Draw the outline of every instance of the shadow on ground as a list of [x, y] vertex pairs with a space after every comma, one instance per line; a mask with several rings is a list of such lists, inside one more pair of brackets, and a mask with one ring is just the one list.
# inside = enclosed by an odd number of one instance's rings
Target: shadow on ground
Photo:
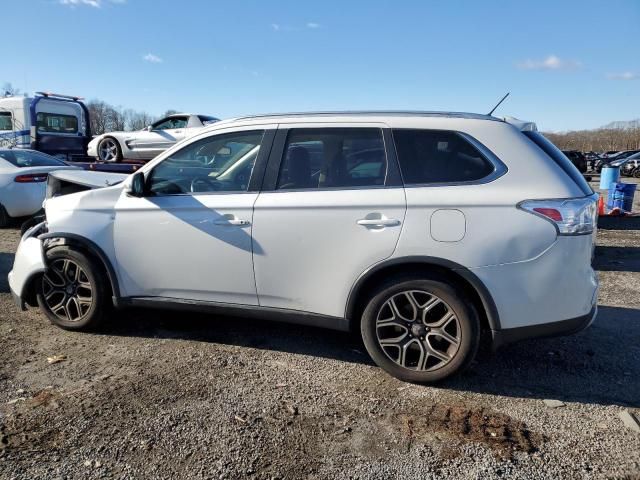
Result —
[[[530, 340], [506, 346], [494, 354], [483, 353], [467, 372], [440, 385], [442, 388], [512, 397], [547, 398], [596, 404], [632, 406], [640, 406], [640, 346], [637, 341], [640, 336], [640, 309], [601, 306], [596, 323], [578, 335], [548, 339]], [[112, 335], [174, 339], [214, 343], [329, 358], [352, 363], [373, 365], [361, 342], [354, 335], [315, 328], [265, 321], [149, 310], [131, 310], [120, 313], [103, 332]]]
[[593, 266], [596, 270], [603, 271], [640, 272], [640, 247], [626, 246], [596, 246]]

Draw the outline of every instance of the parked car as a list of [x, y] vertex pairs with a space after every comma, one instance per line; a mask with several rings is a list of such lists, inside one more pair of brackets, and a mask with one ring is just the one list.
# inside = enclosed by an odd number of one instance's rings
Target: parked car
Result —
[[356, 112], [245, 117], [217, 123], [166, 151], [119, 185], [50, 198], [45, 201], [46, 220], [23, 235], [8, 282], [19, 307], [39, 305], [46, 318], [69, 331], [94, 328], [105, 316], [107, 304], [208, 311], [277, 320], [360, 332], [368, 352], [378, 365], [401, 380], [435, 382], [462, 370], [474, 359], [483, 331], [490, 335], [494, 347], [525, 338], [574, 333], [588, 326], [595, 316], [599, 280], [591, 266], [597, 197], [574, 165], [529, 122], [472, 114], [450, 113], [360, 113]]
[[42, 209], [42, 205], [45, 195], [47, 177], [50, 172], [57, 170], [77, 169], [53, 157], [38, 151], [14, 148], [0, 148], [0, 228], [8, 225], [12, 218], [30, 216]]
[[566, 150], [562, 151], [576, 167], [581, 173], [585, 173], [587, 170], [587, 160], [585, 156], [582, 152], [575, 150]]
[[626, 176], [635, 176], [636, 172], [640, 177], [640, 172], [637, 171], [640, 166], [640, 153], [636, 153], [634, 154], [622, 159], [613, 161], [608, 165], [620, 167], [620, 171], [621, 175]]
[[164, 118], [139, 131], [121, 132], [110, 132], [94, 137], [88, 145], [87, 154], [103, 162], [119, 162], [124, 159], [133, 160], [149, 160], [188, 136], [196, 133], [200, 129], [218, 121], [217, 118], [205, 115], [181, 114], [175, 114]]
[[640, 152], [640, 150], [625, 150], [627, 151], [618, 152], [617, 155], [602, 159], [602, 161], [596, 163], [596, 169], [599, 174], [603, 167], [607, 166], [612, 165], [616, 162], [620, 162], [625, 159], [635, 154]]
[[34, 97], [11, 96], [0, 99], [0, 148], [14, 147], [35, 150], [52, 155], [62, 160], [73, 161], [84, 158], [87, 146], [91, 138], [89, 112], [80, 97], [43, 92], [37, 92]]

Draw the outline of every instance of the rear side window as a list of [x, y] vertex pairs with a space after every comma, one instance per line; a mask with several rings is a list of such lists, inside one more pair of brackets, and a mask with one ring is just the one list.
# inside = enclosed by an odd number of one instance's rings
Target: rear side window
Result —
[[536, 131], [524, 131], [524, 135], [530, 139], [554, 161], [579, 187], [585, 195], [591, 195], [593, 191], [583, 176], [573, 163], [556, 146], [540, 133]]
[[384, 185], [387, 167], [382, 131], [374, 128], [327, 128], [325, 129], [293, 129], [289, 132], [277, 184], [277, 189], [295, 189], [344, 188], [364, 186], [379, 186]]
[[37, 131], [42, 132], [57, 133], [74, 134], [78, 132], [78, 120], [76, 116], [52, 113], [39, 112], [37, 115]]
[[456, 132], [414, 129], [394, 129], [393, 134], [401, 170], [405, 184], [422, 184], [461, 183], [475, 181], [485, 178], [495, 171], [495, 167], [481, 154], [479, 150], [462, 136]]

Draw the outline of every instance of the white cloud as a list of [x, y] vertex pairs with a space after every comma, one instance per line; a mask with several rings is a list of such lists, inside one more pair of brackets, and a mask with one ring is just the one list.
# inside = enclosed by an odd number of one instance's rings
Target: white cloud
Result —
[[142, 57], [143, 60], [150, 63], [163, 63], [163, 59], [160, 57], [152, 53], [148, 53]]
[[281, 26], [279, 24], [273, 23], [270, 25], [273, 30], [275, 31], [279, 31], [281, 28]]
[[527, 59], [517, 64], [518, 68], [525, 70], [569, 70], [578, 68], [581, 66], [581, 62], [574, 60], [561, 59], [560, 57], [552, 54], [541, 60], [531, 59]]
[[617, 73], [610, 73], [606, 75], [607, 78], [611, 80], [633, 80], [640, 79], [640, 73], [636, 73], [628, 71], [627, 72]]
[[306, 24], [307, 28], [314, 29], [316, 29], [320, 27], [320, 24], [313, 22], [309, 22]]
[[122, 4], [126, 3], [126, 0], [58, 0], [59, 4], [68, 6], [72, 7], [81, 6], [90, 6], [96, 8], [101, 8], [102, 5], [106, 3]]

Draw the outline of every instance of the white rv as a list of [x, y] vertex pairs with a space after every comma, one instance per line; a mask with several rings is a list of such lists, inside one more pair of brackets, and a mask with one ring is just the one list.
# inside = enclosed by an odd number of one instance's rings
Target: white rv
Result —
[[91, 138], [89, 112], [79, 97], [39, 92], [33, 97], [12, 96], [0, 98], [0, 147], [28, 148], [44, 152], [65, 160], [77, 160], [86, 156], [87, 145]]

